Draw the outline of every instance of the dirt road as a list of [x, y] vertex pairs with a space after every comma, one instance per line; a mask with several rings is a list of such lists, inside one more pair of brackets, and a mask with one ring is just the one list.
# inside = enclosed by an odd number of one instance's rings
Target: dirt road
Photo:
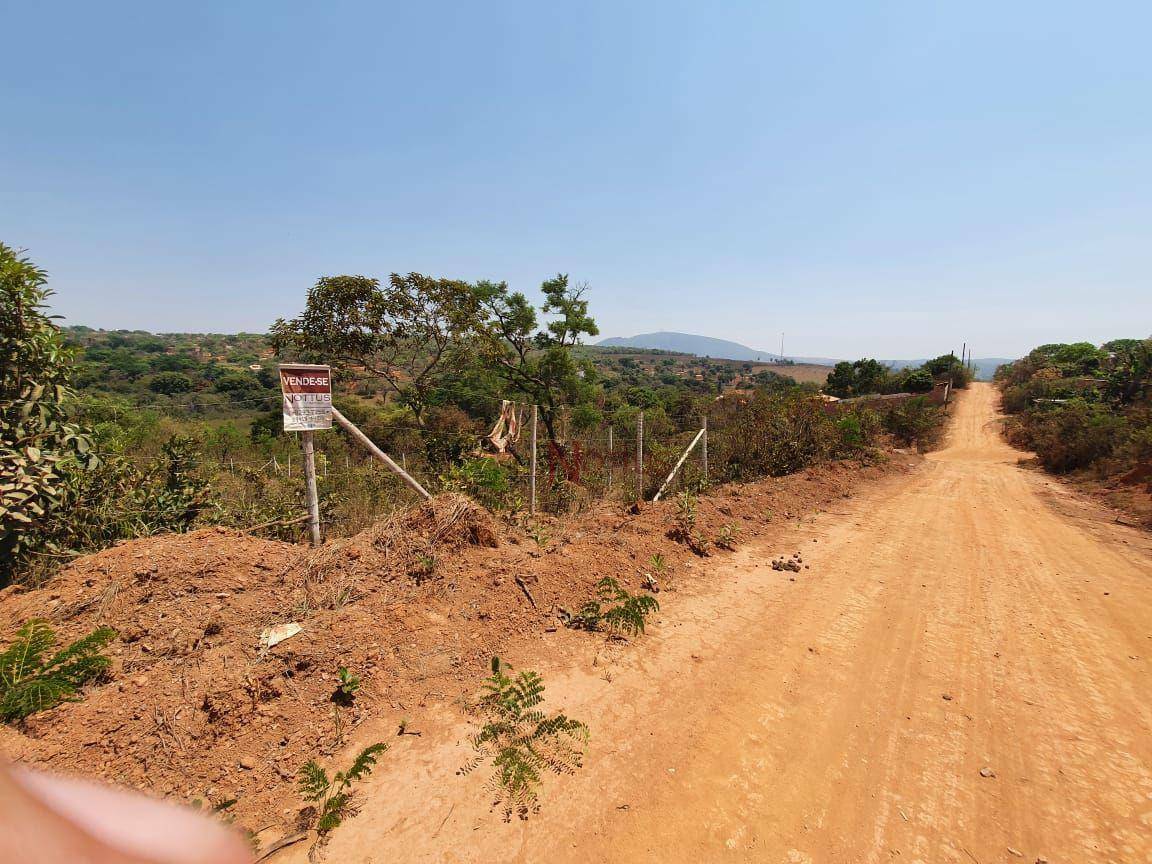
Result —
[[[536, 662], [549, 684], [549, 703], [589, 722], [592, 736], [586, 767], [574, 777], [549, 778], [539, 817], [506, 825], [489, 812], [479, 778], [454, 776], [468, 752], [458, 710], [426, 719], [423, 737], [398, 739], [367, 788], [361, 814], [334, 834], [325, 858], [340, 862], [850, 862], [1150, 862], [1152, 846], [1152, 543], [1016, 463], [1019, 457], [996, 433], [993, 390], [979, 384], [961, 399], [948, 445], [920, 467], [795, 528], [785, 546], [746, 549], [716, 565], [715, 591], [667, 598], [661, 622], [638, 644], [614, 652], [589, 639], [585, 663], [549, 659], [547, 643]], [[769, 567], [772, 555], [797, 551], [812, 565], [793, 580]]]

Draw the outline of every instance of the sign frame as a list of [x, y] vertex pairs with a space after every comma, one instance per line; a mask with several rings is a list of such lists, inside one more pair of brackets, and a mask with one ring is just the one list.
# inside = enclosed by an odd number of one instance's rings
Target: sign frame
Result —
[[278, 365], [278, 371], [282, 394], [283, 427], [285, 432], [307, 432], [331, 429], [333, 424], [332, 381], [330, 365], [293, 363]]

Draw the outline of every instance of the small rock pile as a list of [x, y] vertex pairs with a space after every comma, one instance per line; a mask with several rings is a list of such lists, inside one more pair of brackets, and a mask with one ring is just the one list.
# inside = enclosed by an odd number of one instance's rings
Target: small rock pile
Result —
[[800, 553], [796, 552], [789, 558], [780, 557], [772, 561], [772, 569], [778, 571], [786, 571], [800, 572], [803, 562]]

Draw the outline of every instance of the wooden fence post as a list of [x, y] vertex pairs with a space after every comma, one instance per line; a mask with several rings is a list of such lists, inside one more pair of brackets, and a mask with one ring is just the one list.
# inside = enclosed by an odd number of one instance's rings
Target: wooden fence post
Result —
[[643, 500], [644, 492], [644, 412], [641, 411], [638, 416], [637, 429], [637, 461], [638, 479], [637, 500]]
[[313, 431], [303, 431], [301, 437], [304, 459], [304, 467], [306, 483], [306, 498], [308, 513], [308, 522], [312, 545], [318, 546], [321, 542], [319, 508], [316, 476], [313, 435]]
[[531, 461], [530, 484], [530, 514], [534, 515], [536, 512], [537, 490], [537, 473], [538, 451], [537, 445], [538, 415], [538, 406], [533, 404], [531, 438]]
[[611, 488], [613, 480], [613, 466], [612, 462], [614, 453], [614, 437], [613, 428], [610, 424], [608, 428], [607, 446], [608, 458], [608, 468], [607, 473], [608, 487]]

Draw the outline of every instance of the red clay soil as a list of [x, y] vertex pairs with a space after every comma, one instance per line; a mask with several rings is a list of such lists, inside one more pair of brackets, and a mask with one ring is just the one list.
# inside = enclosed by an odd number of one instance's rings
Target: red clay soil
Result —
[[[7, 636], [30, 617], [48, 617], [65, 641], [105, 623], [119, 630], [109, 675], [75, 702], [35, 715], [19, 728], [0, 727], [0, 748], [12, 758], [45, 768], [85, 775], [179, 800], [238, 801], [232, 811], [238, 823], [273, 839], [292, 828], [295, 774], [306, 760], [330, 756], [366, 718], [407, 718], [418, 728], [423, 706], [474, 695], [493, 655], [523, 647], [559, 624], [558, 610], [577, 608], [592, 595], [596, 581], [609, 575], [636, 592], [655, 552], [666, 556], [669, 573], [660, 579], [664, 612], [674, 614], [675, 588], [705, 576], [696, 556], [666, 535], [677, 511], [675, 501], [645, 506], [637, 515], [606, 504], [578, 517], [541, 520], [542, 542], [450, 495], [318, 551], [216, 528], [138, 540], [75, 561], [42, 589], [0, 591], [0, 634]], [[893, 453], [878, 466], [841, 462], [749, 485], [723, 487], [699, 500], [698, 526], [705, 537], [716, 537], [725, 524], [736, 525], [742, 538], [771, 537], [789, 521], [827, 507], [882, 474], [909, 470], [918, 457]], [[346, 666], [363, 681], [351, 707], [337, 708], [332, 701], [340, 666]], [[303, 632], [267, 650], [258, 640], [265, 627], [294, 620]]]

